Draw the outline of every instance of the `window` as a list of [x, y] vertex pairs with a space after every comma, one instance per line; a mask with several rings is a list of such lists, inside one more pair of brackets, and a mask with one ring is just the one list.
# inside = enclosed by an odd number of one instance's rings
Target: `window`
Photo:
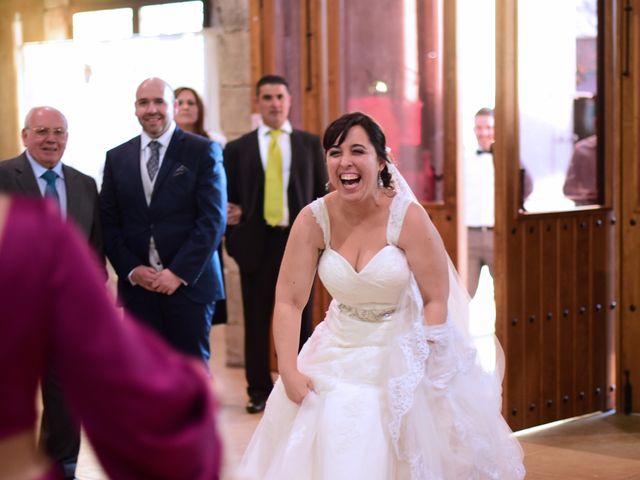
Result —
[[102, 10], [83, 12], [77, 13], [73, 15], [73, 36], [74, 40], [112, 40], [130, 38], [133, 34], [133, 8], [121, 8], [119, 9]]
[[142, 6], [136, 11], [133, 5], [129, 8], [118, 8], [74, 13], [73, 20], [73, 40], [91, 40], [95, 41], [108, 40], [118, 40], [132, 37], [136, 33], [145, 36], [156, 36], [198, 32], [202, 31], [204, 19], [204, 4], [202, 0], [153, 4]]
[[203, 2], [199, 0], [146, 6], [141, 7], [139, 11], [139, 33], [142, 35], [153, 36], [193, 32], [198, 32], [202, 30], [204, 13], [203, 8]]
[[[580, 0], [561, 2], [554, 0], [520, 0], [518, 7], [519, 24], [518, 55], [521, 177], [524, 210], [534, 212], [568, 210], [575, 206], [596, 205], [602, 202], [600, 188], [596, 135], [596, 109], [598, 46], [598, 0]], [[575, 25], [572, 29], [566, 25]]]

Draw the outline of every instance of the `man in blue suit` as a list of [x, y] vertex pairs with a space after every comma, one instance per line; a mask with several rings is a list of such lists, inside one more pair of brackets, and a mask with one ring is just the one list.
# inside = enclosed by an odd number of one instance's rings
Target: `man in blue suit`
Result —
[[217, 250], [226, 224], [226, 181], [220, 145], [205, 138], [184, 132], [173, 122], [174, 94], [169, 85], [158, 77], [142, 81], [136, 92], [135, 113], [142, 127], [142, 134], [107, 152], [100, 202], [105, 251], [118, 276], [118, 294], [123, 305], [139, 319], [156, 331], [179, 351], [201, 358], [207, 364], [210, 355], [209, 334], [215, 301], [224, 298], [222, 275]]

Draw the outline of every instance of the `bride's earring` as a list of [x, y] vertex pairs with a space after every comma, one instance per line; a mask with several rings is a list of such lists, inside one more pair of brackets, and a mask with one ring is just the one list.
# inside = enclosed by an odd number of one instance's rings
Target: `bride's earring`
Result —
[[380, 188], [384, 188], [384, 183], [382, 177], [382, 171], [380, 170], [378, 174], [377, 185]]
[[329, 181], [326, 182], [324, 187], [326, 192], [329, 192], [331, 187], [331, 185]]

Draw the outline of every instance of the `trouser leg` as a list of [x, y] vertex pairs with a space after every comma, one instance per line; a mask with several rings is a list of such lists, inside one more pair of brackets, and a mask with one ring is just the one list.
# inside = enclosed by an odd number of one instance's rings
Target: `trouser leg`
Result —
[[60, 384], [55, 372], [49, 371], [44, 377], [42, 381], [43, 412], [40, 441], [41, 447], [63, 470], [65, 478], [74, 478], [80, 444], [80, 432], [79, 425], [73, 419], [67, 409]]

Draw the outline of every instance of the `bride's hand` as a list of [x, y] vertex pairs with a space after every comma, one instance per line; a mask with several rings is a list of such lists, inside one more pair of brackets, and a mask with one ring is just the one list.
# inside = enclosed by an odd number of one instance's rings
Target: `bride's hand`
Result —
[[301, 404], [301, 403], [309, 392], [314, 390], [313, 382], [309, 377], [296, 370], [287, 374], [283, 374], [282, 378], [286, 393], [289, 399], [297, 404]]

